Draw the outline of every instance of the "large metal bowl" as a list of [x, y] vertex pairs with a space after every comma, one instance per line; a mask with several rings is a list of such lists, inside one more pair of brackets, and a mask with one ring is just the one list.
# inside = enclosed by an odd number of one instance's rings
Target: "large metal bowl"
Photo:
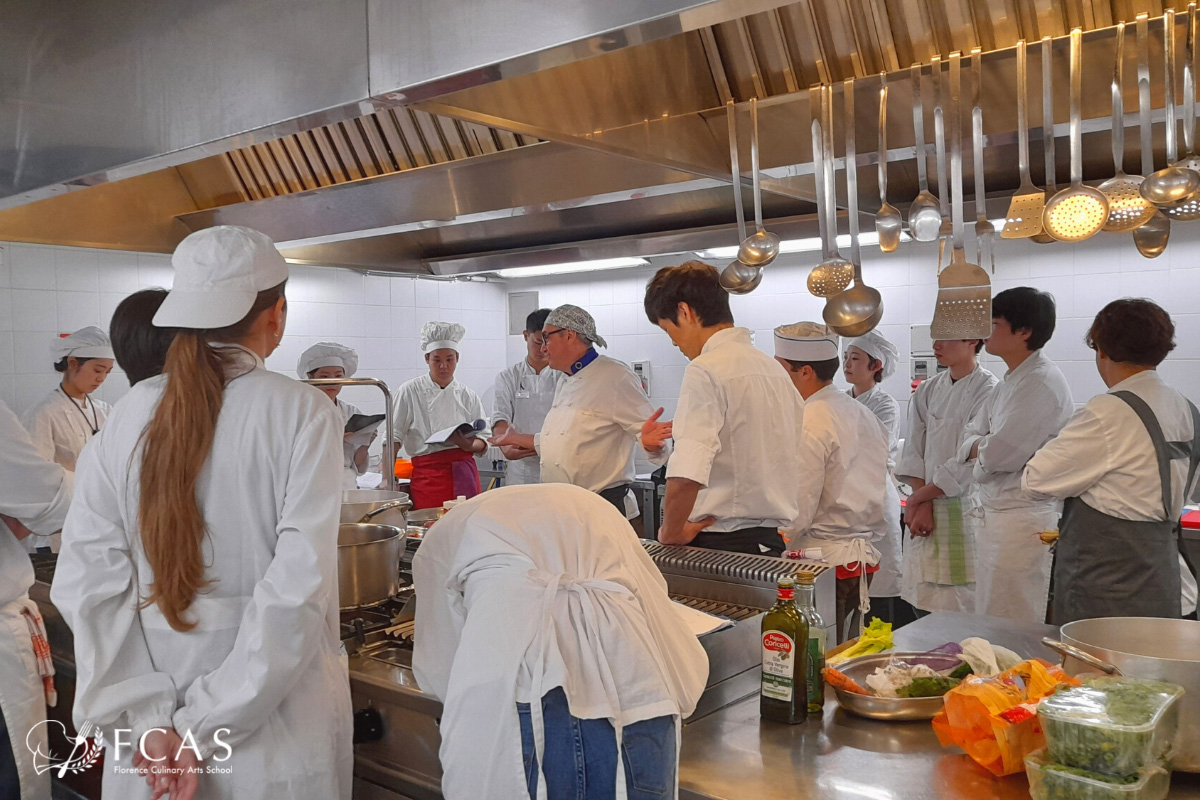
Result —
[[353, 524], [363, 522], [393, 526], [403, 529], [407, 526], [407, 513], [413, 505], [408, 494], [399, 491], [354, 489], [343, 491], [340, 522], [344, 524]]
[[[944, 697], [916, 698], [886, 698], [859, 694], [835, 688], [835, 692], [842, 708], [849, 712], [866, 718], [887, 721], [911, 721], [930, 720], [943, 707]], [[888, 651], [852, 659], [837, 666], [838, 670], [849, 677], [861, 686], [867, 689], [866, 678], [878, 668], [886, 666], [890, 661], [905, 661], [909, 658], [929, 658], [928, 654], [914, 651]], [[958, 660], [955, 656], [947, 656], [947, 668], [952, 668]]]

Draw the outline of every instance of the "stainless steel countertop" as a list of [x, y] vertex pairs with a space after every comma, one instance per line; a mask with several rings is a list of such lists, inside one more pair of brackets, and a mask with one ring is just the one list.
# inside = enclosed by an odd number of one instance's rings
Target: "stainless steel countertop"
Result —
[[[1024, 773], [997, 779], [955, 748], [941, 748], [928, 722], [886, 723], [854, 717], [839, 709], [833, 691], [829, 691], [822, 722], [788, 726], [760, 720], [757, 697], [748, 698], [684, 727], [680, 763], [681, 798], [688, 800], [794, 800], [801, 798], [860, 800], [913, 800], [929, 798], [988, 800], [1030, 797]], [[938, 612], [900, 629], [895, 634], [896, 649], [923, 650], [976, 635], [1028, 657], [1057, 658], [1039, 643], [1042, 636], [1058, 632], [1053, 626], [1037, 625], [1021, 626], [986, 617]], [[1170, 798], [1200, 800], [1200, 776], [1174, 773]]]

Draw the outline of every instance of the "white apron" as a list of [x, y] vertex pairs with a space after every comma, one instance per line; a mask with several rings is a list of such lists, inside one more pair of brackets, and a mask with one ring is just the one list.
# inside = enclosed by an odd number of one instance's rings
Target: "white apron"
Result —
[[983, 508], [983, 529], [976, 541], [976, 613], [1015, 621], [1042, 624], [1045, 620], [1052, 562], [1049, 548], [1043, 544], [1037, 534], [1042, 531], [1058, 529], [1059, 512], [1055, 504], [1042, 504], [1035, 506], [1001, 511]]
[[903, 579], [902, 558], [902, 536], [900, 520], [901, 513], [899, 493], [892, 478], [889, 473], [885, 489], [884, 516], [886, 527], [884, 537], [874, 544], [879, 553], [879, 569], [873, 576], [869, 590], [869, 597], [896, 597], [901, 595]]
[[21, 788], [20, 800], [50, 800], [50, 773], [46, 772], [39, 776], [34, 770], [33, 755], [27, 745], [32, 744], [47, 753], [46, 726], [37, 724], [46, 721], [45, 698], [42, 682], [39, 676], [28, 625], [22, 614], [22, 608], [31, 601], [25, 596], [0, 609], [0, 709], [3, 713], [17, 767]]

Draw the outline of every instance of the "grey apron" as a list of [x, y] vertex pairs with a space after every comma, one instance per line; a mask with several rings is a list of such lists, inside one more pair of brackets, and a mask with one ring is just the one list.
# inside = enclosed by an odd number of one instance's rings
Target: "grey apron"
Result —
[[[1165, 521], [1135, 521], [1120, 519], [1093, 509], [1076, 496], [1065, 501], [1056, 548], [1053, 576], [1052, 622], [1058, 625], [1081, 619], [1132, 616], [1178, 618], [1182, 616], [1179, 553], [1184, 553], [1181, 526], [1171, 509], [1171, 461], [1185, 457], [1190, 462], [1185, 487], [1190, 487], [1200, 459], [1200, 413], [1189, 401], [1195, 434], [1191, 443], [1167, 443], [1158, 420], [1144, 400], [1129, 391], [1112, 393], [1127, 403], [1141, 419], [1154, 445], [1159, 467]], [[1188, 560], [1188, 566], [1195, 574], [1195, 569]]]

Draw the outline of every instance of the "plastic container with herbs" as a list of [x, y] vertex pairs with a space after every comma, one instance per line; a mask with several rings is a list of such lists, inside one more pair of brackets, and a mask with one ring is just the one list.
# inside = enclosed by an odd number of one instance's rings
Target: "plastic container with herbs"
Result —
[[1060, 691], [1043, 700], [1038, 707], [1038, 716], [1045, 735], [1049, 759], [1062, 765], [1112, 776], [1131, 776], [1150, 766], [1154, 766], [1167, 755], [1178, 725], [1178, 701], [1184, 690], [1173, 684], [1122, 677], [1106, 677], [1087, 680], [1082, 686]]
[[1056, 764], [1047, 760], [1045, 751], [1038, 751], [1025, 757], [1026, 770], [1030, 785], [1030, 792], [1033, 800], [1161, 800], [1169, 795], [1170, 773], [1158, 766], [1152, 766], [1137, 774], [1127, 777], [1116, 777]]

